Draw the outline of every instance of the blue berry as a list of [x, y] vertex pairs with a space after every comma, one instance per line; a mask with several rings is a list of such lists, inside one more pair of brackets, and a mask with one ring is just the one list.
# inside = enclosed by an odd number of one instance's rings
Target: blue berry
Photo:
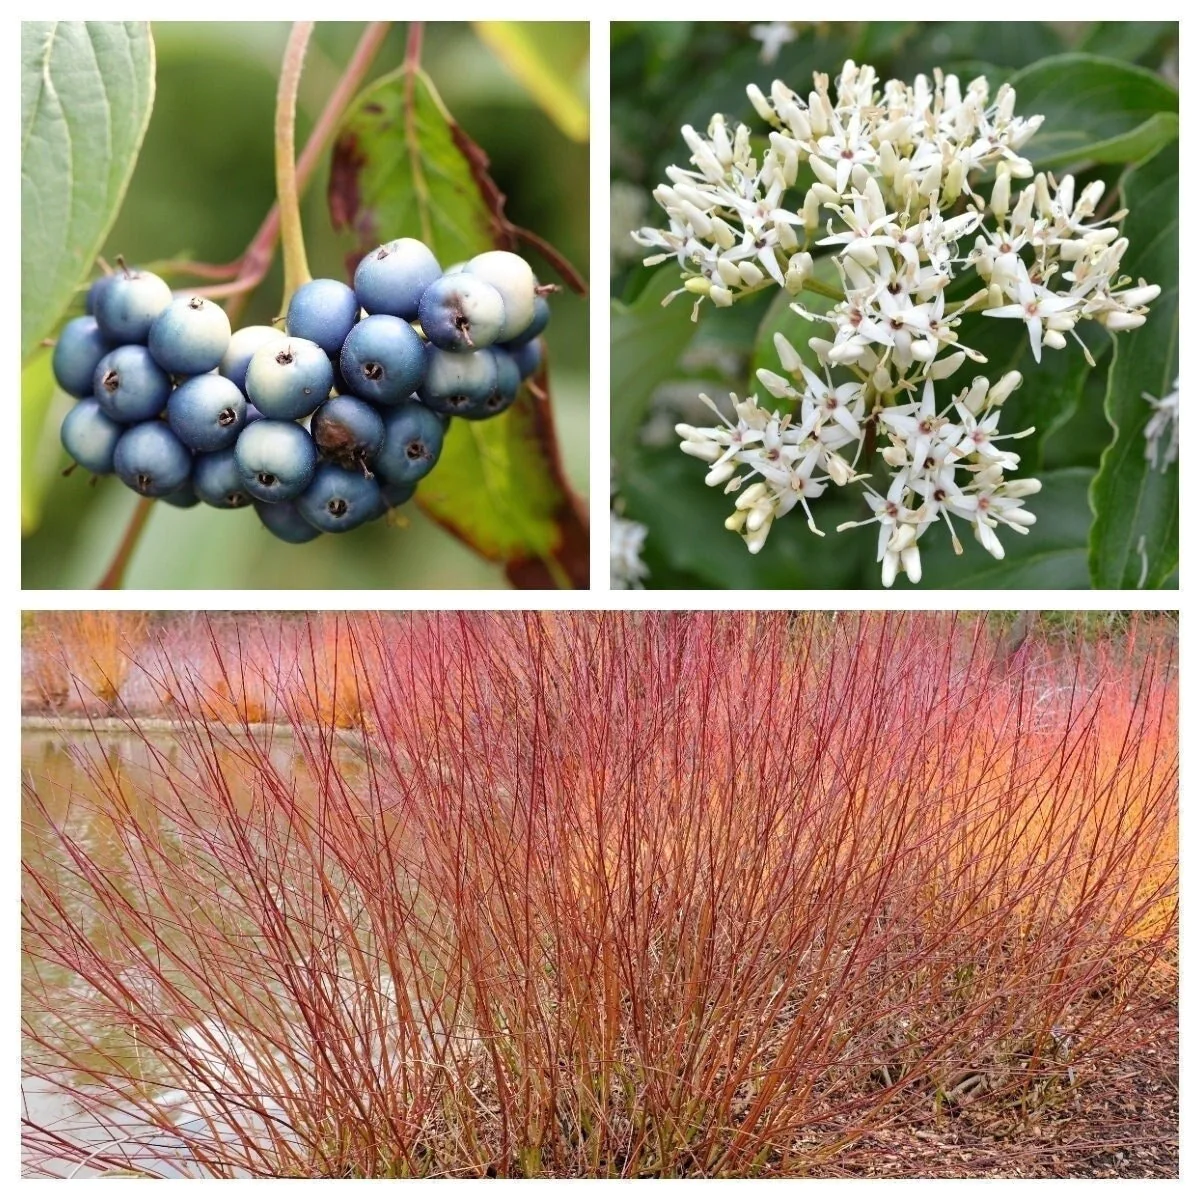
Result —
[[115, 448], [114, 459], [115, 472], [127, 486], [144, 496], [159, 497], [169, 495], [182, 487], [190, 476], [192, 455], [164, 422], [152, 420], [128, 428], [121, 436]]
[[535, 375], [541, 365], [543, 357], [543, 341], [539, 338], [528, 342], [510, 351], [523, 380]]
[[309, 415], [328, 398], [333, 385], [333, 369], [328, 357], [316, 343], [300, 338], [290, 337], [281, 343], [267, 343], [254, 353], [246, 373], [246, 394], [260, 412], [268, 419], [295, 420]]
[[395, 404], [406, 400], [420, 385], [424, 376], [426, 363], [422, 341], [407, 322], [395, 316], [369, 316], [354, 327], [343, 345], [340, 360], [341, 373], [349, 390], [358, 398], [380, 404]]
[[256, 499], [253, 504], [263, 526], [276, 537], [285, 542], [299, 545], [320, 536], [320, 531], [308, 522], [300, 513], [294, 501], [285, 501], [277, 503], [266, 503]]
[[490, 345], [498, 339], [505, 320], [504, 303], [498, 291], [484, 280], [465, 272], [452, 275], [444, 275], [429, 286], [421, 297], [419, 312], [421, 327], [429, 341], [439, 348], [450, 351], [468, 351]]
[[161, 278], [150, 272], [131, 269], [123, 269], [109, 277], [110, 282], [94, 296], [94, 315], [101, 330], [108, 339], [117, 344], [146, 344], [153, 321], [171, 304], [172, 295], [169, 287]]
[[384, 440], [384, 420], [374, 407], [352, 396], [331, 397], [314, 413], [309, 429], [323, 456], [348, 467], [362, 467], [375, 456]]
[[115, 277], [111, 274], [106, 274], [92, 282], [85, 297], [85, 311], [87, 315], [94, 316], [97, 302], [99, 297], [107, 288]]
[[417, 393], [421, 401], [436, 412], [451, 415], [463, 415], [480, 410], [491, 394], [496, 391], [498, 380], [496, 360], [490, 348], [467, 354], [450, 353], [429, 345], [426, 349], [426, 378]]
[[333, 279], [316, 279], [300, 287], [293, 295], [287, 311], [287, 331], [289, 335], [315, 342], [330, 356], [335, 357], [339, 354], [346, 337], [359, 319], [360, 305], [354, 291], [345, 284]]
[[92, 474], [102, 475], [112, 473], [114, 453], [119, 440], [126, 428], [111, 419], [94, 399], [83, 399], [68, 412], [60, 427], [60, 438], [63, 446], [74, 461]]
[[441, 454], [444, 438], [444, 428], [438, 415], [417, 401], [409, 401], [386, 412], [383, 419], [384, 437], [374, 462], [374, 467], [379, 476], [389, 484], [414, 484], [432, 470]]
[[411, 320], [416, 319], [421, 295], [442, 273], [434, 255], [425, 244], [413, 238], [400, 238], [380, 246], [362, 259], [354, 275], [354, 290], [361, 306], [369, 314], [384, 314]]
[[160, 498], [161, 501], [177, 508], [184, 509], [195, 507], [200, 503], [200, 499], [197, 495], [190, 479], [178, 489]]
[[497, 377], [495, 386], [478, 407], [460, 414], [468, 419], [479, 420], [499, 415], [510, 407], [515, 400], [520, 387], [521, 375], [514, 356], [498, 348], [490, 348], [487, 352], [493, 356], [496, 366]]
[[112, 349], [112, 344], [103, 336], [93, 316], [84, 316], [72, 320], [63, 327], [55, 344], [52, 359], [52, 370], [60, 388], [74, 397], [80, 398], [92, 396], [95, 370], [101, 359]]
[[99, 362], [93, 374], [93, 394], [107, 414], [115, 420], [131, 424], [151, 419], [160, 415], [166, 406], [171, 390], [171, 380], [143, 345], [122, 345], [106, 354]]
[[244, 392], [247, 368], [254, 353], [265, 344], [282, 340], [286, 335], [280, 330], [272, 326], [257, 325], [245, 327], [233, 332], [228, 346], [219, 365], [219, 373], [233, 382]]
[[149, 333], [148, 346], [156, 361], [170, 374], [188, 376], [201, 375], [217, 368], [228, 348], [232, 336], [228, 316], [218, 305], [200, 296], [174, 299], [154, 321]]
[[247, 490], [256, 499], [272, 502], [294, 499], [310, 484], [317, 464], [317, 449], [309, 433], [301, 426], [288, 421], [262, 419], [246, 426], [241, 433], [236, 444], [236, 460]]
[[166, 407], [167, 419], [171, 428], [184, 444], [194, 451], [211, 452], [222, 450], [233, 446], [246, 422], [247, 402], [240, 390], [229, 380], [219, 375], [205, 374], [188, 379], [171, 393]]
[[199, 499], [212, 507], [229, 509], [247, 506], [252, 500], [237, 464], [235, 450], [231, 447], [214, 452], [198, 454], [194, 460], [191, 479], [194, 490]]
[[318, 466], [310, 484], [296, 502], [296, 507], [305, 520], [323, 532], [335, 533], [348, 531], [380, 516], [386, 510], [379, 487], [375, 479], [364, 476], [361, 471], [348, 470], [333, 463], [325, 462]]
[[521, 334], [504, 344], [504, 348], [514, 352], [529, 344], [543, 333], [549, 322], [550, 316], [549, 306], [544, 296], [536, 295], [534, 303], [534, 314], [532, 322]]
[[504, 304], [505, 318], [499, 341], [505, 342], [513, 340], [523, 334], [533, 322], [535, 314], [536, 282], [531, 267], [519, 256], [507, 251], [490, 251], [471, 258], [464, 271], [491, 284], [500, 294]]

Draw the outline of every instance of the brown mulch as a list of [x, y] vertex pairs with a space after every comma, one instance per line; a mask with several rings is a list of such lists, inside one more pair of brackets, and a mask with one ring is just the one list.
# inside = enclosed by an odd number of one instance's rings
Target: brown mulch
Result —
[[945, 1119], [925, 1129], [886, 1128], [860, 1139], [820, 1175], [847, 1177], [964, 1178], [1176, 1178], [1179, 1169], [1178, 1039], [1174, 1030], [1141, 1047], [1079, 1089], [1070, 1109], [1050, 1116], [1042, 1115], [1026, 1128], [1005, 1133], [988, 1133], [985, 1123]]

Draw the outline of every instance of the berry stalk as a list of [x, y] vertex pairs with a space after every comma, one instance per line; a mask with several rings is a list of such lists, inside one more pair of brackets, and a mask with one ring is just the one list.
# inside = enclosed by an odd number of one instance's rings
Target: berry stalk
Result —
[[107, 571], [97, 585], [97, 590], [116, 590], [122, 587], [125, 573], [153, 507], [154, 500], [146, 498], [140, 498], [123, 536], [121, 543]]
[[312, 278], [308, 267], [302, 229], [295, 157], [295, 111], [304, 58], [315, 22], [295, 22], [285, 50], [277, 95], [275, 131], [276, 182], [284, 265], [284, 292], [280, 311], [285, 312], [295, 291]]

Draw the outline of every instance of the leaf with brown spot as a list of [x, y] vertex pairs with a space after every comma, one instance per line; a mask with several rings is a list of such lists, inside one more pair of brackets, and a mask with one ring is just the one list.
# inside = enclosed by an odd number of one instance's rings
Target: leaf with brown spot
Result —
[[[334, 227], [354, 234], [354, 261], [383, 241], [402, 236], [420, 237], [445, 266], [494, 248], [512, 249], [518, 239], [533, 242], [573, 288], [584, 290], [584, 280], [552, 248], [511, 224], [503, 214], [504, 197], [487, 173], [487, 155], [456, 125], [424, 71], [407, 65], [370, 87], [346, 115], [334, 145], [328, 202]], [[425, 512], [485, 557], [503, 564], [511, 581], [518, 587], [586, 587], [588, 582], [588, 538], [584, 508], [565, 480], [556, 440], [545, 368], [503, 416], [482, 422], [452, 421], [438, 467], [420, 484], [416, 500]]]

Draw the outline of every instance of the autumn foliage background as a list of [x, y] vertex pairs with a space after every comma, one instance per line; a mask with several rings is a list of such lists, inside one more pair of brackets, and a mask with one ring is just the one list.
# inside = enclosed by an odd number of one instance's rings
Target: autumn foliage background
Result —
[[[51, 1082], [119, 1132], [109, 1148], [81, 1147], [68, 1131], [25, 1123], [26, 1163], [74, 1161], [156, 1175], [166, 1155], [181, 1173], [268, 1176], [793, 1176], [818, 1174], [1039, 1173], [1064, 1144], [1109, 1148], [1170, 1139], [1174, 1130], [1105, 1123], [1106, 1103], [1140, 1049], [1177, 1042], [1177, 682], [1174, 625], [1159, 618], [1123, 618], [1102, 629], [1043, 616], [1019, 648], [997, 620], [941, 614], [470, 613], [343, 616], [36, 614], [25, 625], [26, 707], [85, 721], [74, 752], [83, 783], [67, 787], [28, 771], [24, 797], [24, 1073]], [[150, 717], [175, 720], [167, 746]], [[947, 1144], [992, 1148], [948, 1158]]]

